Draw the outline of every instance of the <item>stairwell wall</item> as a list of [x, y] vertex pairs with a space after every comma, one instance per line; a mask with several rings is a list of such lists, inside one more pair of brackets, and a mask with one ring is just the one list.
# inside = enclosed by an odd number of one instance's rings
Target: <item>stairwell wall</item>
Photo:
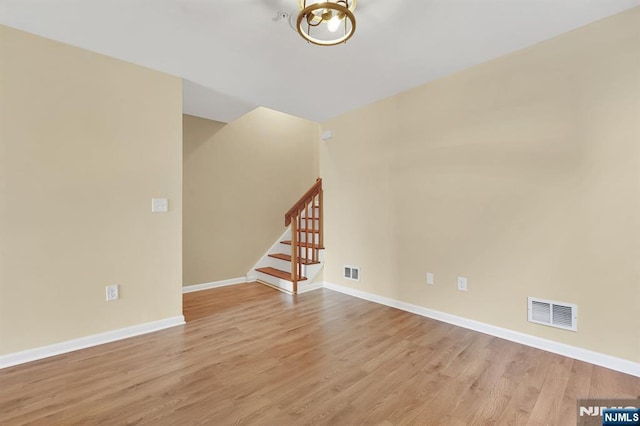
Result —
[[243, 277], [284, 231], [284, 214], [313, 184], [319, 175], [318, 143], [319, 124], [261, 107], [227, 124], [187, 115], [183, 116], [184, 196], [183, 245], [183, 286], [192, 285]]
[[[325, 242], [327, 246], [324, 281], [640, 363], [640, 261], [640, 50], [640, 7], [329, 120], [321, 127], [333, 130], [333, 138], [321, 144], [321, 173], [325, 186]], [[578, 332], [570, 332], [527, 322], [527, 295], [578, 304]], [[342, 279], [342, 265], [361, 266], [360, 282]], [[468, 292], [456, 288], [456, 276], [468, 277]], [[435, 286], [426, 285], [425, 272], [435, 273]]]

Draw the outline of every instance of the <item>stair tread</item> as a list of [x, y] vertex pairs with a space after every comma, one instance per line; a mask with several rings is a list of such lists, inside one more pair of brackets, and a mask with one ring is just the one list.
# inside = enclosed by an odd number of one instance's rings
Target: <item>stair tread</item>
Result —
[[[264, 273], [284, 280], [291, 281], [291, 272], [282, 271], [282, 270], [271, 267], [265, 267], [261, 268], [257, 268], [256, 271]], [[307, 279], [306, 277], [302, 276], [300, 277], [299, 277], [298, 281], [302, 281]]]
[[[311, 244], [304, 242], [299, 242], [296, 244], [302, 247], [311, 248], [323, 249], [325, 248], [317, 244]], [[284, 240], [286, 241], [281, 241], [282, 244], [290, 245], [292, 244], [291, 240]]]
[[[291, 255], [286, 254], [282, 253], [279, 253], [275, 254], [270, 254], [267, 256], [290, 262], [291, 260]], [[306, 259], [302, 259], [302, 264], [309, 265], [318, 264], [321, 262], [317, 261], [308, 260]]]
[[319, 233], [319, 230], [317, 229], [313, 229], [301, 228], [300, 231], [302, 233]]

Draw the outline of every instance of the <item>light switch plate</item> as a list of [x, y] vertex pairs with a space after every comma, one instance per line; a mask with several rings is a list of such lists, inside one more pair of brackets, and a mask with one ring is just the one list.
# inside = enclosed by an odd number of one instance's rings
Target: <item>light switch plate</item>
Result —
[[152, 212], [168, 212], [168, 199], [166, 198], [152, 198]]
[[465, 277], [458, 276], [457, 279], [457, 284], [458, 290], [463, 291], [467, 291], [467, 278]]
[[426, 275], [426, 283], [429, 285], [433, 285], [434, 283], [434, 277], [433, 273], [427, 272]]

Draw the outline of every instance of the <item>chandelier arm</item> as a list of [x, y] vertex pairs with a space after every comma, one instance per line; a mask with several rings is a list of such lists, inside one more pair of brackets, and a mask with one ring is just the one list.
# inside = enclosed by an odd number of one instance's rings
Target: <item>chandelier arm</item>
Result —
[[[309, 26], [314, 27], [316, 27], [323, 23], [324, 21], [323, 19], [319, 19], [321, 20], [315, 24], [312, 23], [314, 17], [316, 17], [315, 15], [311, 14], [307, 14], [306, 17], [307, 22]], [[309, 18], [310, 16], [314, 16], [310, 19]]]

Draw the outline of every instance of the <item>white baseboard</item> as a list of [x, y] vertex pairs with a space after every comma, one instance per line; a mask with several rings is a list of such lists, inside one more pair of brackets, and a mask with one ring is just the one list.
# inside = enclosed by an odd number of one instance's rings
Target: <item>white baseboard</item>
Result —
[[240, 278], [235, 278], [224, 280], [207, 283], [185, 286], [181, 289], [183, 294], [188, 293], [205, 290], [221, 287], [232, 285], [240, 284], [248, 282], [248, 277], [238, 277]]
[[0, 355], [0, 369], [9, 367], [45, 358], [103, 344], [136, 336], [180, 325], [185, 324], [184, 317], [181, 315], [160, 320], [136, 325], [111, 331], [79, 338], [49, 345], [14, 353], [4, 355]]
[[451, 324], [525, 345], [604, 367], [635, 376], [640, 377], [640, 363], [627, 360], [585, 349], [549, 340], [457, 316], [400, 301], [328, 282], [323, 282], [324, 288], [416, 314]]

